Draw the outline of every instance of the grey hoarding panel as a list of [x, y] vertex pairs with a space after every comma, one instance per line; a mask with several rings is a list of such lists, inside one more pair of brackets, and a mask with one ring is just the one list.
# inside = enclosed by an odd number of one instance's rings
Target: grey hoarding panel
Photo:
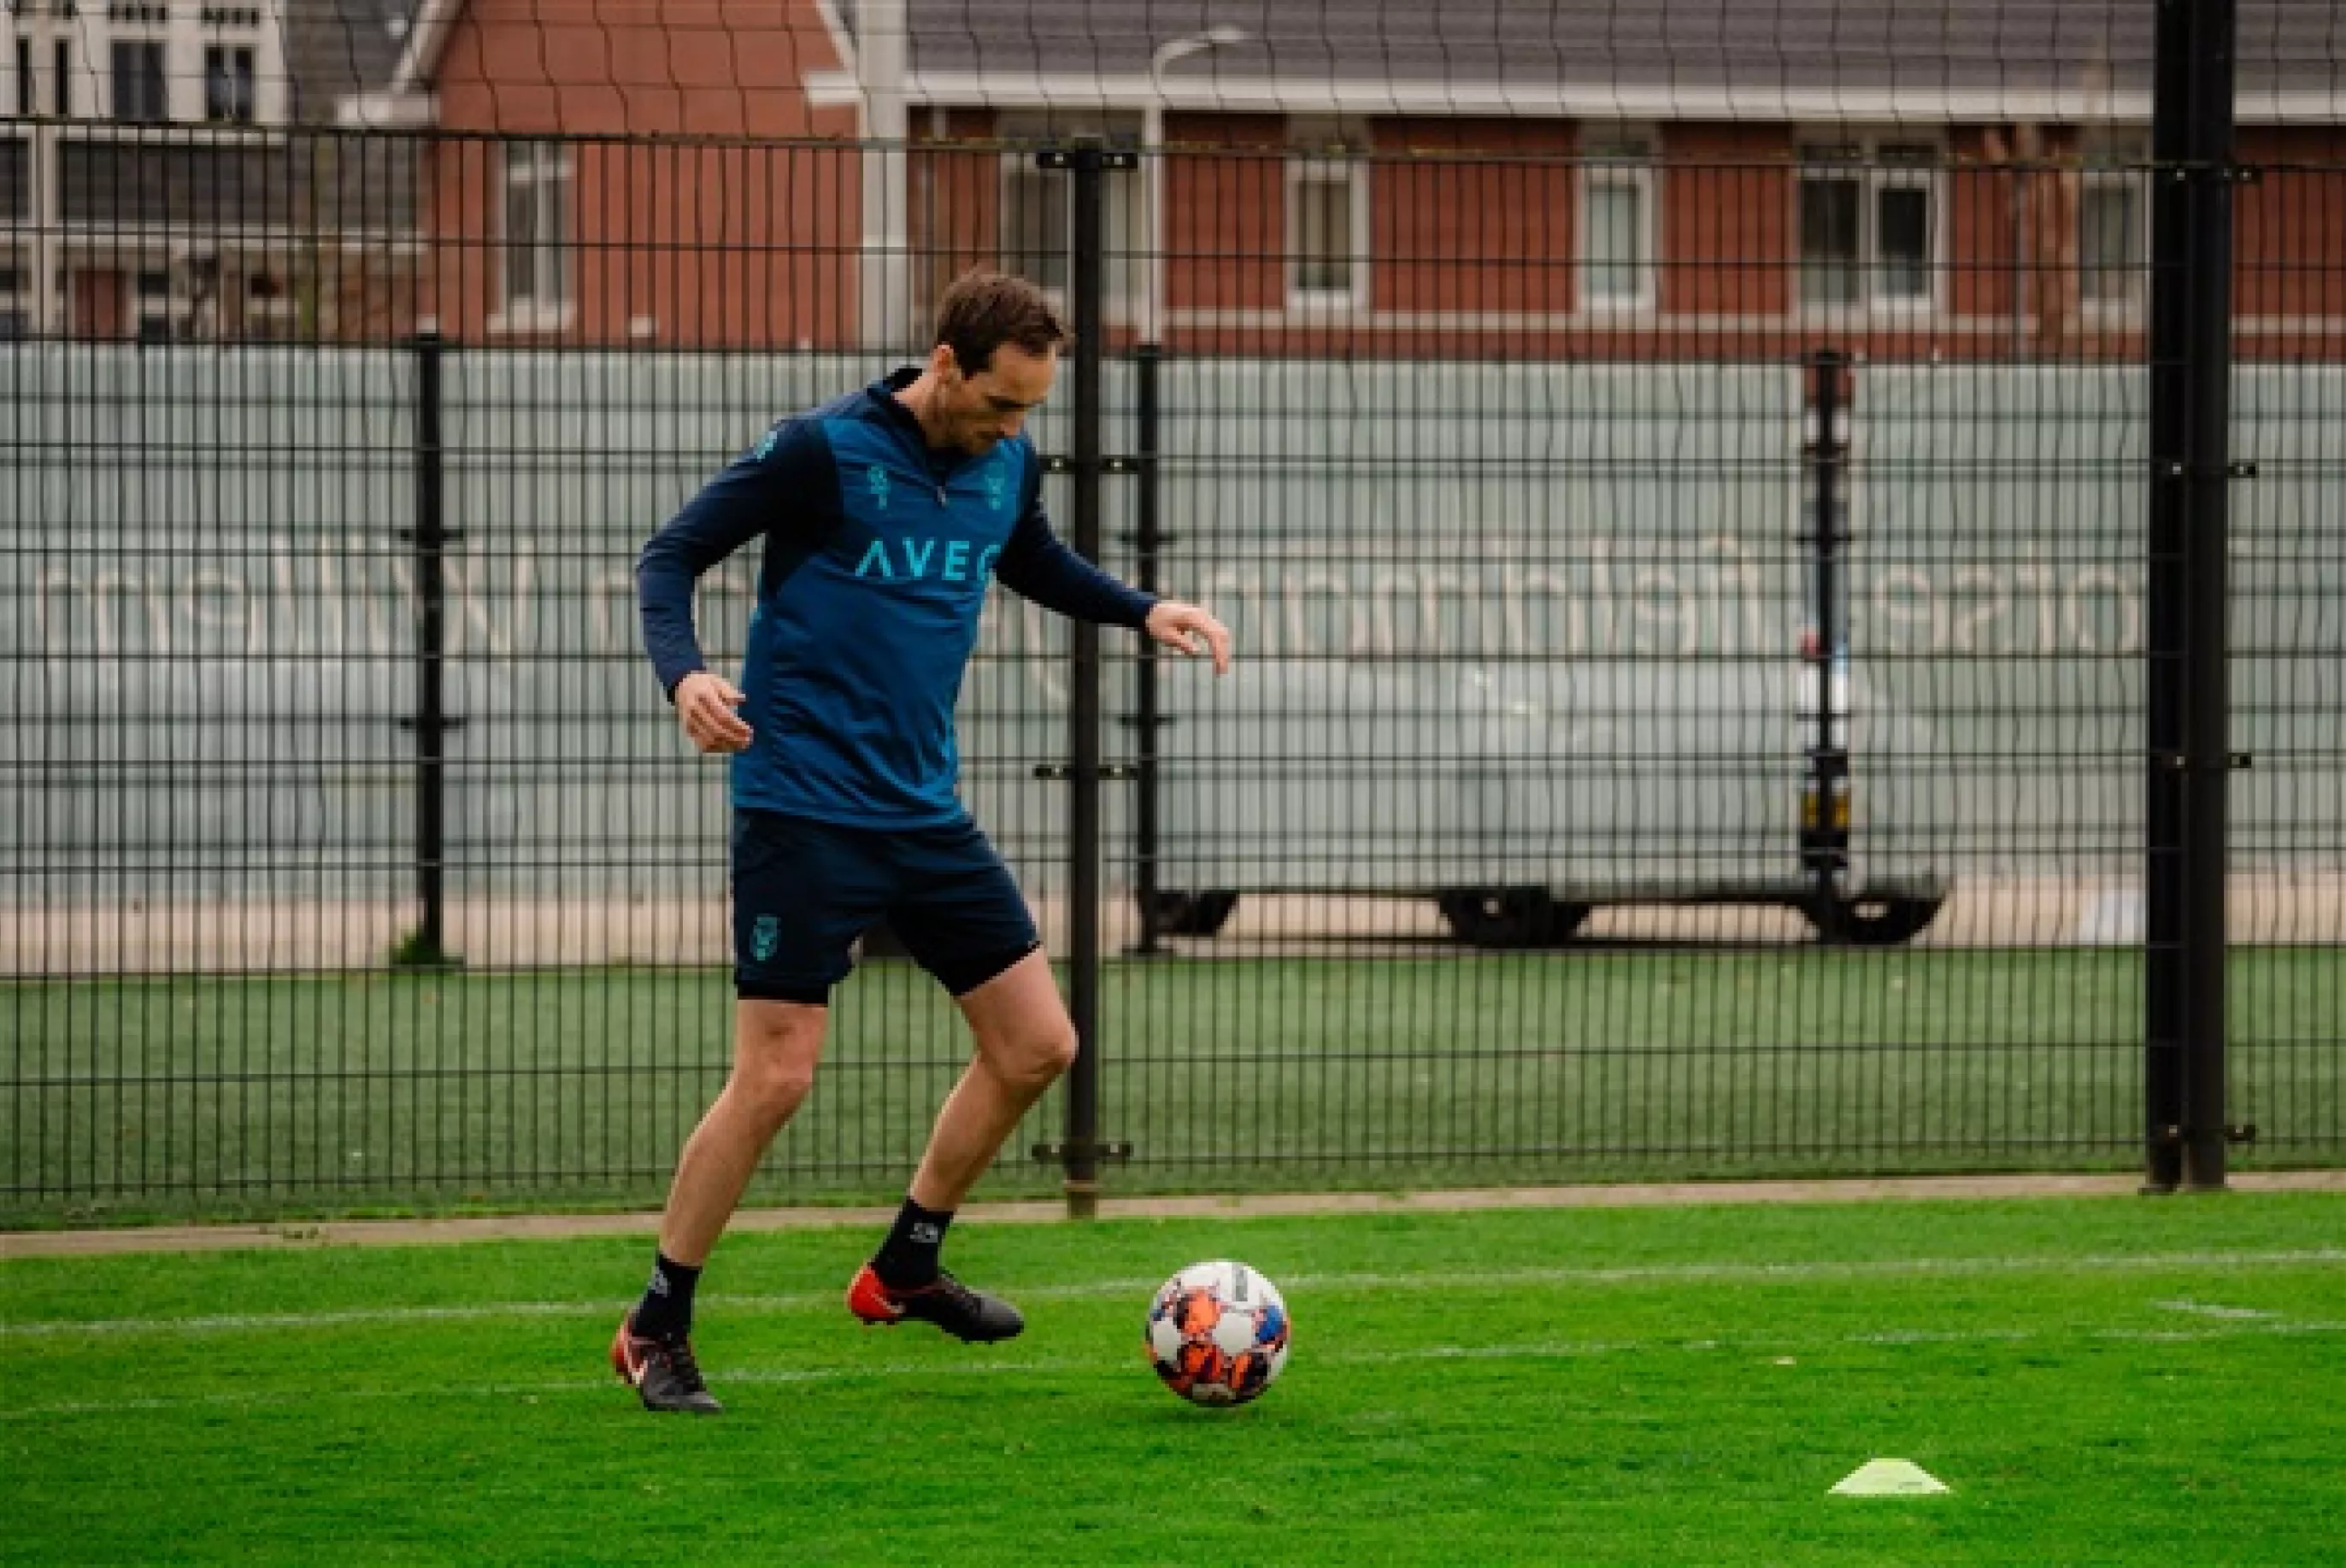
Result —
[[25, 344], [6, 351], [16, 468], [0, 492], [0, 524], [10, 538], [0, 599], [0, 652], [15, 668], [11, 720], [0, 740], [0, 811], [21, 824], [26, 897], [53, 906], [99, 900], [379, 891], [404, 874], [410, 748], [394, 722], [407, 708], [412, 566], [394, 532], [413, 521], [411, 384], [401, 358], [385, 353]]
[[1183, 695], [1166, 741], [1164, 878], [1172, 886], [1371, 891], [1535, 884], [1586, 898], [1796, 880], [1795, 815], [1805, 733], [1797, 713], [1805, 585], [1798, 544], [1800, 382], [1792, 367], [1212, 363], [1168, 367], [1166, 580], [1222, 610], [1248, 661], [1239, 680]]
[[[1242, 663], [1229, 680], [1165, 667], [1164, 885], [1402, 889], [1534, 883], [1591, 898], [1782, 884], [1799, 875], [1792, 826], [1816, 678], [1796, 649], [1813, 622], [1800, 485], [1798, 372], [1789, 367], [1174, 362], [1166, 367], [1163, 585], [1220, 609], [1238, 633]], [[19, 462], [0, 499], [10, 536], [0, 640], [17, 669], [5, 801], [53, 881], [24, 897], [370, 893], [405, 887], [413, 676], [412, 358], [396, 351], [21, 345], [5, 351]], [[1867, 369], [1856, 404], [1846, 672], [1862, 877], [1885, 881], [1984, 871], [2130, 871], [2138, 860], [2143, 466], [2139, 371]], [[858, 385], [886, 366], [859, 358], [450, 352], [446, 379], [448, 704], [452, 872], [465, 891], [708, 891], [722, 842], [722, 769], [686, 752], [639, 652], [631, 566], [641, 540], [771, 418]], [[2290, 860], [2309, 825], [2337, 820], [2346, 378], [2333, 370], [2245, 367], [2236, 402], [2261, 475], [2236, 492], [2239, 744], [2260, 756], [2234, 795], [2242, 862]], [[966, 793], [1039, 895], [1059, 886], [1066, 787], [1031, 775], [1066, 754], [1065, 626], [1004, 594], [990, 606], [962, 705]], [[720, 663], [739, 657], [755, 551], [703, 583], [704, 637]], [[1105, 559], [1131, 568], [1132, 484], [1107, 481]], [[1109, 453], [1132, 451], [1129, 371], [1115, 366], [1107, 388]], [[1133, 641], [1109, 634], [1111, 718], [1129, 711]], [[1107, 844], [1122, 856], [1130, 792], [1110, 787]], [[1036, 421], [1044, 450], [1065, 451], [1064, 409]], [[1114, 726], [1107, 756], [1129, 759], [1131, 732]], [[1065, 528], [1066, 481], [1046, 487]]]

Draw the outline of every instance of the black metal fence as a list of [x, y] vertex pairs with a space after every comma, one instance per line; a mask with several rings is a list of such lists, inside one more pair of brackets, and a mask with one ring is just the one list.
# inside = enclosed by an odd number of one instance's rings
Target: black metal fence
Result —
[[[2228, 1158], [2336, 1159], [2346, 1127], [2346, 167], [2240, 158], [2213, 115], [2106, 162], [1980, 157], [1965, 137], [1504, 154], [1335, 147], [1167, 151], [1094, 139], [866, 148], [352, 137], [335, 164], [401, 170], [374, 194], [404, 238], [291, 270], [289, 310], [188, 311], [134, 230], [117, 261], [20, 219], [6, 239], [72, 275], [0, 361], [8, 405], [0, 631], [6, 664], [3, 1201], [8, 1212], [651, 1199], [729, 1060], [722, 772], [683, 744], [637, 647], [631, 565], [640, 540], [774, 415], [833, 396], [919, 351], [920, 300], [972, 261], [1016, 265], [1063, 289], [1082, 336], [1038, 433], [1061, 531], [1126, 576], [1213, 605], [1237, 629], [1241, 666], [1226, 682], [998, 601], [962, 702], [966, 796], [1015, 866], [1064, 968], [1087, 1053], [989, 1179], [996, 1192], [2139, 1164], [2156, 1185], [2219, 1185]], [[879, 931], [841, 1000], [821, 1087], [767, 1165], [764, 1197], [884, 1192], [907, 1172], [963, 1054], [954, 1018]], [[705, 163], [774, 220], [734, 240], [659, 219]], [[740, 651], [754, 559], [704, 581], [699, 616], [721, 657]], [[905, 199], [875, 230], [868, 174]], [[218, 277], [271, 276], [261, 243]]]

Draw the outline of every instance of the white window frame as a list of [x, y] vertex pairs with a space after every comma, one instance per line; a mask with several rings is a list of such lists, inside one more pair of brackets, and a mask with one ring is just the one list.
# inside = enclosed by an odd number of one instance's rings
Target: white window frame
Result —
[[[103, 53], [112, 34], [84, 23], [71, 0], [9, 0], [7, 10], [15, 24], [5, 33], [15, 41], [0, 70], [8, 86], [0, 113], [14, 117], [103, 117], [108, 89], [101, 85], [94, 97], [85, 94], [76, 107], [71, 87], [77, 42]], [[92, 52], [83, 63], [94, 79], [97, 69], [98, 55]], [[169, 64], [167, 51], [165, 68], [165, 97], [168, 108]]]
[[[1945, 312], [1949, 232], [1944, 145], [1933, 136], [1913, 132], [1820, 129], [1798, 137], [1790, 229], [1795, 249], [1794, 311], [1801, 319], [1831, 321], [1881, 317], [1922, 321]], [[1805, 297], [1805, 277], [1810, 263], [1801, 246], [1801, 190], [1810, 179], [1841, 178], [1858, 185], [1859, 201], [1856, 270], [1861, 296], [1854, 302], [1810, 301]], [[1929, 242], [1925, 260], [1926, 289], [1920, 297], [1883, 296], [1877, 284], [1884, 267], [1880, 246], [1880, 199], [1883, 191], [1895, 188], [1922, 189], [1928, 199]], [[1928, 151], [1928, 164], [1883, 164], [1883, 148], [1911, 148]], [[1846, 158], [1821, 158], [1808, 156], [1817, 147], [1848, 151]]]
[[[202, 119], [208, 124], [252, 125], [259, 123], [260, 88], [260, 50], [252, 40], [228, 36], [214, 36], [204, 39], [199, 58], [201, 62]], [[231, 67], [239, 52], [245, 56], [250, 68], [244, 83], [246, 95], [242, 116], [214, 116], [211, 97], [212, 79], [209, 56], [216, 50]], [[232, 68], [227, 76], [232, 90], [236, 78]]]
[[[1583, 313], [1602, 316], [1650, 315], [1658, 310], [1659, 243], [1658, 138], [1648, 127], [1584, 127], [1581, 135], [1576, 239], [1575, 296]], [[1598, 187], [1632, 188], [1638, 197], [1640, 260], [1636, 263], [1637, 288], [1629, 294], [1598, 294], [1591, 285], [1592, 270], [1600, 263], [1590, 252], [1592, 199]]]
[[[1346, 314], [1366, 311], [1371, 303], [1372, 166], [1364, 155], [1368, 143], [1363, 130], [1349, 122], [1299, 117], [1290, 121], [1290, 147], [1283, 167], [1284, 293], [1289, 311], [1305, 314]], [[1304, 286], [1301, 277], [1304, 259], [1300, 252], [1303, 186], [1309, 183], [1337, 184], [1332, 173], [1348, 184], [1349, 226], [1346, 285], [1339, 289]]]
[[[491, 331], [530, 332], [565, 331], [575, 320], [577, 282], [575, 227], [576, 172], [575, 151], [569, 143], [548, 140], [515, 140], [500, 144], [495, 213], [497, 308], [487, 324]], [[515, 240], [507, 229], [511, 198], [517, 183], [531, 187], [536, 220], [542, 224], [548, 219], [543, 188], [556, 184], [566, 188], [558, 213], [560, 229], [550, 243], [535, 236], [525, 242], [532, 254], [530, 268], [533, 292], [518, 295], [510, 289]], [[549, 281], [540, 274], [550, 255], [557, 273], [560, 297], [549, 299], [536, 290]]]
[[[2075, 240], [2077, 248], [2078, 302], [2081, 313], [2090, 321], [2125, 322], [2141, 320], [2147, 305], [2153, 183], [2146, 168], [2149, 158], [2148, 133], [2128, 127], [2089, 137], [2085, 167], [2080, 176]], [[2088, 198], [2096, 189], [2129, 189], [2134, 199], [2132, 262], [2121, 272], [2127, 281], [2127, 292], [2119, 299], [2097, 299], [2087, 292], [2086, 249]]]
[[[107, 121], [128, 125], [169, 125], [177, 119], [172, 76], [172, 53], [168, 35], [134, 28], [113, 30], [107, 38], [105, 85]], [[133, 120], [127, 118], [119, 96], [120, 74], [116, 67], [116, 48], [127, 45], [145, 46], [157, 51], [160, 63], [158, 75], [162, 97], [161, 113], [158, 118]]]

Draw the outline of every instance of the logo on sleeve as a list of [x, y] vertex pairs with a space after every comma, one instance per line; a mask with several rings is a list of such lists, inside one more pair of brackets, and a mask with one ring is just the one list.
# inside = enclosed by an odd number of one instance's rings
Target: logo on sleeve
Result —
[[866, 487], [875, 505], [882, 510], [886, 510], [889, 504], [890, 483], [886, 470], [875, 462], [867, 467], [865, 477]]

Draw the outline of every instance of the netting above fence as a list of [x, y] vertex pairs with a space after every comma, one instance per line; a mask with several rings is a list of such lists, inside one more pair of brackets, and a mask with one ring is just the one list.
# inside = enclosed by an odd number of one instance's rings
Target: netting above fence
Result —
[[[1370, 0], [1201, 5], [1195, 0], [808, 0], [654, 5], [596, 0], [270, 0], [250, 5], [19, 3], [11, 7], [16, 56], [0, 64], [9, 114], [141, 121], [317, 122], [346, 113], [366, 123], [412, 123], [423, 97], [445, 124], [504, 130], [677, 131], [786, 133], [840, 110], [889, 114], [933, 106], [1097, 109], [1120, 105], [1254, 112], [1873, 120], [2147, 118], [2156, 7], [2131, 0], [1996, 0], [1974, 5], [1891, 0], [1474, 0], [1434, 5]], [[2242, 119], [2334, 120], [2342, 31], [2335, 7], [2309, 0], [2245, 0], [2237, 9]]]
[[[2137, 355], [2148, 274], [2155, 6], [2134, 3], [1920, 5], [1896, 0], [1284, 5], [935, 3], [647, 5], [581, 0], [291, 0], [245, 6], [20, 0], [0, 69], [0, 335], [395, 341], [426, 327], [463, 339], [780, 350], [913, 343], [944, 274], [984, 260], [1064, 283], [1068, 181], [1033, 164], [1036, 145], [1096, 135], [1141, 159], [1108, 188], [1110, 330], [1221, 351], [1359, 351], [1371, 324], [1394, 354], [1641, 352], [1616, 329], [1662, 326], [1707, 335], [1726, 358], [1776, 351], [1765, 336], [1835, 311], [1862, 316], [1878, 351], [1902, 328], [1910, 352]], [[2249, 351], [2289, 351], [2274, 333], [2341, 335], [2337, 270], [2303, 264], [2337, 236], [2336, 170], [2346, 161], [2346, 26], [2329, 5], [2254, 0], [2238, 6], [2234, 107], [2243, 159], [2276, 177], [2239, 194], [2244, 224], [2242, 311]]]

